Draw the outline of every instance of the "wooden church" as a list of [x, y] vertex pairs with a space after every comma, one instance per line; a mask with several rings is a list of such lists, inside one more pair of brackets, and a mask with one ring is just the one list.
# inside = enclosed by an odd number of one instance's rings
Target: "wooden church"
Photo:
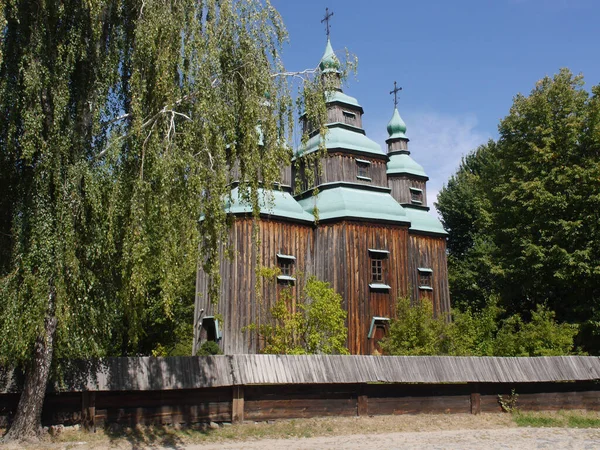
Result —
[[[342, 92], [338, 69], [339, 65], [328, 38], [326, 49], [319, 66], [323, 77], [333, 77], [333, 89], [327, 92], [328, 132], [325, 138], [326, 154], [320, 161], [321, 170], [310, 186], [306, 177], [291, 166], [283, 169], [281, 188], [260, 192], [265, 199], [259, 224], [259, 246], [253, 242], [251, 209], [240, 197], [236, 183], [232, 183], [232, 200], [226, 203], [227, 212], [237, 217], [229, 231], [228, 248], [232, 250], [233, 258], [222, 258], [220, 268], [221, 282], [219, 303], [211, 304], [206, 295], [209, 280], [200, 267], [196, 285], [194, 353], [205, 340], [216, 340], [225, 354], [258, 353], [262, 349], [258, 333], [244, 330], [249, 324], [259, 324], [269, 320], [269, 312], [284, 288], [292, 288], [297, 296], [302, 287], [301, 274], [311, 275], [328, 282], [343, 298], [343, 306], [347, 312], [347, 346], [351, 354], [372, 354], [378, 347], [378, 342], [386, 333], [389, 321], [396, 314], [396, 303], [399, 296], [410, 296], [413, 302], [432, 301], [435, 313], [448, 313], [450, 308], [446, 252], [446, 234], [439, 220], [428, 212], [426, 186], [428, 178], [422, 167], [410, 155], [405, 125], [396, 107], [387, 127], [386, 151], [377, 143], [367, 137], [362, 125], [363, 109], [356, 99]], [[317, 151], [322, 137], [316, 131], [306, 144], [295, 150], [295, 160]], [[264, 267], [280, 269], [276, 281], [257, 280], [257, 251]], [[295, 182], [302, 182], [300, 193], [296, 195]], [[258, 281], [260, 287], [258, 296], [255, 287]], [[312, 195], [316, 186], [319, 195]]]

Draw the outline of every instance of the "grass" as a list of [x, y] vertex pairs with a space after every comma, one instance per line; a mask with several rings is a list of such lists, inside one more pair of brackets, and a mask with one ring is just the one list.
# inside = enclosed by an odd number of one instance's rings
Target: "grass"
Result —
[[547, 427], [590, 428], [600, 428], [600, 412], [584, 411], [569, 411], [547, 412], [525, 412], [519, 411], [512, 414], [512, 417], [516, 425], [520, 427]]

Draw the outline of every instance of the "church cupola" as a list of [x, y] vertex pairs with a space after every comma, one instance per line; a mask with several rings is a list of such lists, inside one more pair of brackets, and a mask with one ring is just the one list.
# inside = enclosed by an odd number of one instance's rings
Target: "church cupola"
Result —
[[396, 107], [394, 113], [387, 126], [388, 135], [390, 140], [395, 139], [404, 139], [408, 140], [405, 134], [407, 129], [406, 125], [400, 116]]
[[405, 151], [408, 155], [408, 144], [409, 140], [405, 134], [407, 129], [405, 122], [401, 118], [397, 108], [398, 100], [397, 94], [403, 89], [397, 86], [396, 80], [394, 83], [394, 89], [389, 93], [394, 95], [394, 113], [387, 126], [388, 138], [386, 141], [388, 154], [397, 151]]

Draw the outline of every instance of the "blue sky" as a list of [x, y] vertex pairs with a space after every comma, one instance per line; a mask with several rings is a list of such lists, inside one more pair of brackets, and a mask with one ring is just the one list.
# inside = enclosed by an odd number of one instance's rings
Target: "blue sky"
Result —
[[389, 93], [395, 79], [404, 90], [400, 93], [399, 110], [408, 127], [409, 147], [415, 160], [423, 165], [430, 178], [428, 188], [431, 207], [435, 195], [457, 167], [462, 156], [490, 138], [496, 138], [498, 121], [506, 115], [517, 93], [528, 93], [539, 78], [556, 73], [562, 66], [584, 75], [587, 89], [600, 82], [600, 0], [370, 0], [303, 0], [272, 0], [273, 5], [280, 11], [291, 38], [283, 53], [287, 70], [299, 70], [316, 66], [323, 52], [326, 41], [324, 26], [320, 21], [327, 7], [334, 12], [331, 22], [331, 39], [334, 50], [341, 57], [346, 49], [357, 56], [359, 61], [357, 76], [349, 79], [343, 91], [357, 98], [365, 110], [364, 125], [367, 135], [384, 146], [386, 135], [385, 127], [393, 111], [393, 100]]

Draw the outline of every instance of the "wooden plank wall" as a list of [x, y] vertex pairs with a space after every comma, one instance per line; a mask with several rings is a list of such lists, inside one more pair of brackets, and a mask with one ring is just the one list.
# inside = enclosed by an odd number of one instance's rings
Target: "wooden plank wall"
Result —
[[423, 190], [423, 196], [422, 205], [427, 206], [426, 180], [421, 178], [409, 177], [405, 175], [388, 175], [387, 180], [388, 186], [392, 189], [391, 194], [393, 198], [401, 204], [411, 204], [411, 194], [410, 189], [411, 187]]
[[[274, 268], [278, 267], [277, 253], [295, 256], [294, 273], [310, 273], [312, 269], [305, 264], [312, 259], [313, 247], [312, 225], [261, 219], [259, 227], [259, 245], [253, 242], [252, 218], [236, 218], [229, 234], [229, 242], [232, 258], [221, 257], [220, 275], [222, 280], [220, 288], [220, 300], [217, 305], [211, 304], [203, 294], [208, 291], [208, 280], [203, 270], [199, 268], [197, 280], [196, 321], [199, 322], [199, 309], [204, 309], [204, 315], [221, 314], [223, 339], [220, 344], [225, 354], [258, 353], [261, 347], [256, 334], [242, 329], [248, 325], [265, 323], [269, 316], [269, 310], [276, 302], [282, 286], [274, 280], [264, 280], [258, 298], [256, 290], [256, 252], [260, 251], [262, 267]], [[301, 282], [291, 286], [297, 297]], [[225, 255], [226, 249], [222, 248], [221, 254]], [[295, 309], [293, 303], [290, 308]]]
[[[316, 232], [314, 273], [318, 278], [329, 282], [336, 291], [341, 294], [344, 300], [344, 306], [348, 313], [347, 323], [348, 329], [348, 347], [351, 354], [370, 354], [373, 348], [367, 336], [373, 316], [394, 317], [396, 301], [399, 295], [406, 295], [408, 284], [406, 261], [407, 257], [408, 227], [395, 225], [376, 225], [358, 222], [345, 221], [332, 224], [321, 224]], [[369, 248], [386, 250], [390, 252], [389, 257], [384, 260], [384, 280], [392, 288], [388, 291], [378, 292], [370, 289], [371, 271]]]
[[[600, 385], [595, 382], [565, 382], [561, 383], [403, 384], [311, 384], [239, 386], [212, 388], [148, 391], [47, 393], [41, 421], [46, 425], [64, 424], [69, 425], [84, 422], [85, 408], [93, 412], [87, 424], [92, 428], [112, 423], [130, 426], [137, 424], [169, 425], [252, 420], [267, 420], [332, 416], [387, 415], [433, 413], [441, 414], [456, 413], [502, 412], [498, 395], [509, 396], [513, 390], [518, 394], [516, 406], [521, 411], [586, 410], [600, 410]], [[16, 409], [19, 395], [11, 394], [0, 394], [0, 426], [7, 426]], [[92, 402], [87, 404], [82, 400], [86, 395]]]
[[[327, 107], [328, 119], [328, 123], [346, 123], [355, 127], [362, 128], [362, 113], [358, 108], [347, 105], [342, 106], [337, 104], [333, 105]], [[350, 120], [345, 117], [343, 113], [344, 111], [348, 111], [356, 115], [354, 120]]]
[[[320, 174], [315, 171], [314, 186], [308, 186], [305, 181], [301, 181], [302, 190], [306, 190], [325, 183], [345, 182], [370, 185], [388, 187], [388, 183], [386, 174], [387, 166], [386, 158], [383, 154], [378, 158], [365, 155], [357, 156], [347, 153], [334, 151], [329, 151], [327, 156], [321, 159], [320, 164], [321, 173]], [[371, 162], [368, 172], [370, 180], [362, 180], [357, 178], [357, 166], [356, 159], [359, 159]]]
[[[446, 253], [446, 241], [445, 237], [434, 237], [410, 233], [409, 256], [410, 254], [409, 271], [409, 281], [412, 301], [416, 302], [425, 296], [432, 298], [435, 313], [450, 313], [450, 298], [448, 280], [448, 275]], [[418, 289], [418, 267], [429, 268], [433, 270], [432, 279], [432, 285], [433, 289], [432, 293], [422, 292]]]

